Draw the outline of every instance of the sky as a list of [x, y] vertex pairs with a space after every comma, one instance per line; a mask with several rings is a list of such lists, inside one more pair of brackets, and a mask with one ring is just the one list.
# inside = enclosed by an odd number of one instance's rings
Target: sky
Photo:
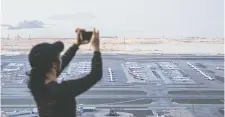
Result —
[[86, 28], [87, 30], [91, 30], [95, 27], [100, 30], [100, 36], [137, 37], [197, 37], [208, 37], [206, 38], [224, 37], [224, 8], [223, 10], [224, 5], [223, 0], [1, 0], [2, 2], [1, 29], [2, 37], [8, 37], [6, 36], [14, 37], [18, 34], [22, 37], [44, 37], [55, 38], [53, 37], [61, 38], [66, 37], [68, 38], [75, 37], [74, 29], [78, 27]]

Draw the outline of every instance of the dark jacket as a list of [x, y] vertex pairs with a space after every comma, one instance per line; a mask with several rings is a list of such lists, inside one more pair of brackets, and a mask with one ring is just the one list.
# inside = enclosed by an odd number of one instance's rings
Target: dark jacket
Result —
[[[36, 103], [39, 111], [39, 116], [42, 117], [76, 117], [76, 102], [75, 97], [81, 94], [86, 91], [99, 81], [102, 77], [102, 64], [101, 53], [96, 51], [92, 59], [91, 68], [91, 72], [87, 75], [81, 78], [72, 80], [64, 81], [62, 83], [52, 82], [48, 84], [45, 85], [45, 96], [39, 99], [36, 99]], [[60, 74], [64, 69], [69, 63], [75, 55], [78, 49], [77, 45], [73, 44], [62, 57], [62, 64], [60, 73], [59, 72], [58, 77]]]

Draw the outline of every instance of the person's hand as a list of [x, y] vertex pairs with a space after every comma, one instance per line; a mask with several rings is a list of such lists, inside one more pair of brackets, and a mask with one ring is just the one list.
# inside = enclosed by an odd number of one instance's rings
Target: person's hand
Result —
[[100, 46], [99, 42], [100, 44], [99, 35], [99, 31], [96, 32], [96, 29], [94, 29], [93, 34], [90, 41], [90, 45], [94, 52], [95, 51], [100, 51], [100, 47], [98, 46]]
[[77, 32], [77, 37], [75, 41], [74, 39], [74, 44], [78, 45], [79, 47], [79, 45], [83, 43], [82, 42], [83, 38], [82, 40], [81, 30], [82, 30], [84, 29], [77, 28], [75, 31], [76, 34]]

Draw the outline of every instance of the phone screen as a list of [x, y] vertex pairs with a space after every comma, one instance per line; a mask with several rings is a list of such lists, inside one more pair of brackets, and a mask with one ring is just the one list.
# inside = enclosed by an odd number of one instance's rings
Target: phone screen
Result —
[[89, 32], [84, 31], [83, 33], [82, 31], [82, 35], [83, 41], [88, 41], [89, 42], [92, 36], [93, 32], [91, 31], [87, 31]]

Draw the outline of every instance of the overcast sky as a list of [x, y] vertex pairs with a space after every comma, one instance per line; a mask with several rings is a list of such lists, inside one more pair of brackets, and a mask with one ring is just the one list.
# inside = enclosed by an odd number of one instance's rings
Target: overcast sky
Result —
[[9, 34], [14, 37], [18, 34], [22, 37], [28, 37], [30, 32], [31, 37], [74, 37], [74, 27], [82, 27], [90, 29], [93, 27], [97, 27], [103, 36], [116, 36], [139, 37], [160, 37], [164, 36], [169, 37], [194, 36], [205, 37], [223, 37], [224, 15], [223, 4], [224, 6], [223, 0], [2, 0], [2, 36], [5, 37]]

